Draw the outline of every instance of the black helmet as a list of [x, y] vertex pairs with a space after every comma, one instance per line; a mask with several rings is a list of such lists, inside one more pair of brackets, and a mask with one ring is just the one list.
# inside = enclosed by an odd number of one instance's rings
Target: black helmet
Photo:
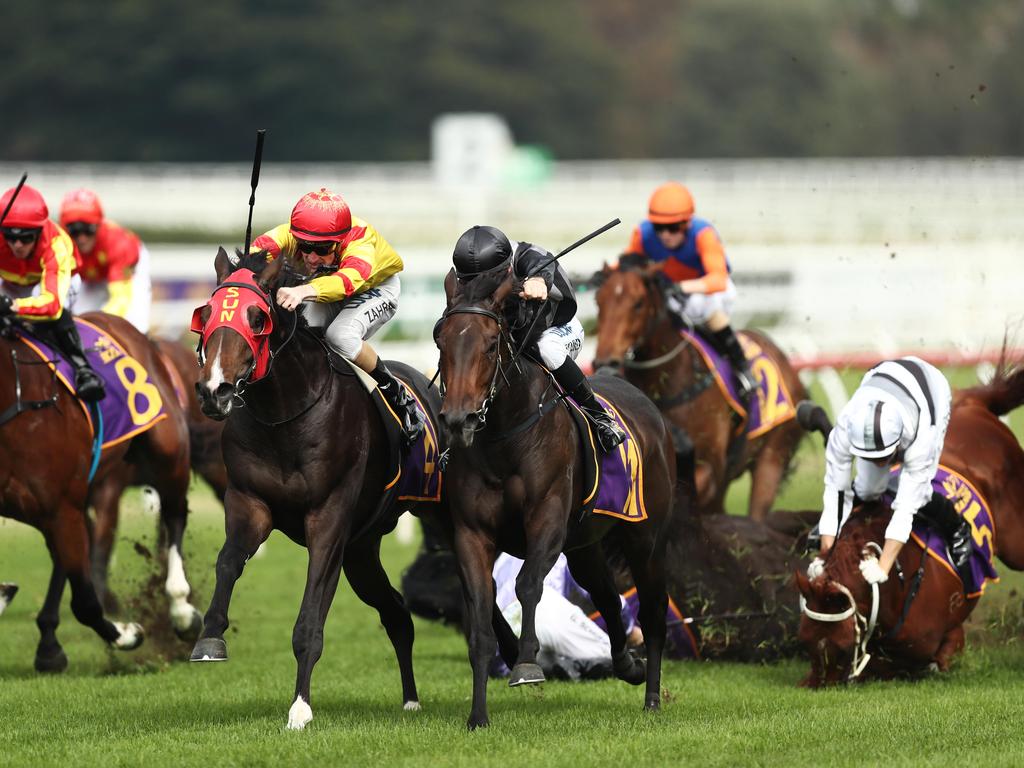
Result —
[[462, 234], [456, 243], [453, 254], [453, 260], [457, 276], [462, 280], [498, 267], [512, 256], [511, 244], [506, 236], [498, 228], [477, 225]]

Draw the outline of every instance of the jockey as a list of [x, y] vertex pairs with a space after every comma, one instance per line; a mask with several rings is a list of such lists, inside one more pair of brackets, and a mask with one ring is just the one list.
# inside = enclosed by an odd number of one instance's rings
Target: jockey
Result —
[[709, 340], [732, 364], [741, 395], [745, 400], [756, 386], [742, 348], [729, 322], [736, 295], [736, 288], [729, 275], [731, 271], [722, 243], [715, 229], [708, 221], [694, 216], [694, 202], [688, 188], [676, 182], [668, 182], [658, 187], [650, 197], [648, 218], [634, 228], [628, 252], [646, 255], [687, 296], [684, 304], [669, 296], [669, 309], [689, 323], [706, 329]]
[[[598, 439], [604, 451], [610, 451], [625, 439], [625, 434], [597, 400], [587, 379], [575, 361], [583, 342], [584, 330], [576, 315], [577, 307], [573, 288], [565, 272], [557, 262], [552, 261], [537, 274], [526, 278], [519, 296], [527, 301], [547, 302], [537, 310], [540, 314], [532, 336], [541, 361], [565, 392], [577, 402], [595, 425]], [[527, 242], [513, 243], [498, 229], [488, 226], [475, 226], [463, 233], [455, 245], [453, 259], [457, 278], [464, 282], [483, 272], [492, 270], [507, 262], [518, 278], [525, 278], [535, 268], [553, 259], [551, 253]]]
[[[3, 281], [0, 293], [0, 316], [13, 315], [32, 324], [32, 331], [63, 353], [74, 369], [77, 394], [84, 401], [96, 401], [105, 396], [104, 382], [89, 365], [71, 311], [66, 307], [73, 280], [78, 283], [76, 256], [73, 243], [65, 231], [50, 220], [48, 208], [41, 194], [34, 188], [26, 185], [21, 190], [3, 223], [0, 247], [0, 277]], [[0, 212], [11, 200], [15, 189], [8, 189], [0, 199]]]
[[415, 442], [423, 428], [415, 401], [366, 341], [384, 326], [396, 313], [403, 262], [399, 255], [371, 224], [354, 216], [341, 196], [325, 188], [305, 194], [294, 206], [289, 220], [254, 240], [250, 252], [266, 250], [270, 259], [282, 256], [303, 266], [312, 279], [303, 285], [277, 288], [277, 303], [285, 309], [294, 312], [304, 301], [304, 315], [310, 327], [325, 327], [325, 339], [332, 349], [373, 377], [383, 395], [402, 422], [404, 440], [409, 444]]
[[79, 314], [91, 311], [102, 311], [125, 318], [143, 333], [148, 332], [151, 295], [148, 251], [134, 233], [105, 218], [99, 198], [91, 190], [80, 189], [67, 193], [62, 202], [60, 212], [60, 224], [73, 239], [82, 263], [79, 272], [83, 283], [73, 304], [74, 311]]
[[[807, 574], [813, 578], [822, 573], [824, 559], [854, 505], [854, 500], [875, 500], [889, 487], [892, 467], [900, 463], [898, 485], [880, 559], [868, 557], [859, 566], [869, 584], [884, 582], [903, 545], [908, 539], [916, 512], [928, 517], [950, 541], [953, 563], [960, 572], [971, 553], [971, 527], [956, 511], [949, 500], [931, 489], [938, 466], [951, 411], [951, 389], [941, 371], [917, 357], [907, 357], [882, 362], [866, 373], [857, 391], [840, 413], [827, 442], [823, 505], [819, 526], [821, 537], [820, 554], [811, 564]], [[851, 485], [853, 465], [858, 470]]]

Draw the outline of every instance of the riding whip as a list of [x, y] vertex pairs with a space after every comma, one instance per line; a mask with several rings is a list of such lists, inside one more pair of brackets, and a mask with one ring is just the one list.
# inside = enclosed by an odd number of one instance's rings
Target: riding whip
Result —
[[0, 227], [6, 219], [6, 218], [27, 179], [27, 172], [24, 172], [15, 188], [10, 200], [7, 205], [1, 216], [0, 214]]
[[533, 276], [564, 255], [568, 253], [622, 222], [618, 217], [598, 229], [578, 240], [564, 249], [552, 258], [531, 270], [527, 277]]
[[261, 163], [263, 146], [266, 129], [258, 129], [257, 134], [256, 145], [251, 180], [251, 194], [249, 200], [249, 209], [243, 254], [247, 254], [249, 251], [251, 240], [253, 210], [255, 202], [255, 193], [259, 178]]

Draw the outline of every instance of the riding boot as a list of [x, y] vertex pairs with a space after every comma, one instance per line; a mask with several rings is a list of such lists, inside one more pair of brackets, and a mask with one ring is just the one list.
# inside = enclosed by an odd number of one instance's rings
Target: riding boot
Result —
[[973, 577], [970, 566], [970, 558], [973, 551], [971, 524], [957, 512], [952, 501], [939, 493], [933, 492], [932, 499], [918, 512], [932, 522], [948, 544], [950, 558], [962, 581], [966, 592], [973, 588]]
[[403, 442], [407, 447], [415, 443], [424, 428], [415, 400], [409, 393], [404, 385], [397, 380], [387, 367], [381, 358], [378, 358], [376, 366], [370, 373], [378, 385], [379, 390], [401, 421]]
[[87, 402], [97, 402], [105, 397], [105, 386], [103, 381], [90, 365], [83, 349], [81, 340], [71, 312], [65, 309], [57, 320], [49, 323], [37, 323], [36, 328], [44, 331], [72, 366], [75, 373], [75, 388], [80, 399]]
[[727, 325], [720, 330], [711, 332], [714, 344], [727, 358], [732, 366], [741, 399], [747, 402], [751, 393], [756, 389], [756, 384], [750, 370], [748, 361], [740, 343], [731, 326]]
[[583, 410], [594, 425], [598, 440], [603, 451], [608, 452], [623, 442], [626, 436], [614, 419], [597, 400], [589, 383], [582, 371], [571, 357], [567, 357], [562, 365], [552, 371], [557, 382], [563, 389]]

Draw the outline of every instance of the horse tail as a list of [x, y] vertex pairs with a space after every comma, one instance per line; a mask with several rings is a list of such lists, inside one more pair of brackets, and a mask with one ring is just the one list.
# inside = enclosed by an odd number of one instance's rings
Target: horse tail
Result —
[[810, 400], [803, 400], [798, 403], [796, 411], [796, 419], [799, 425], [806, 431], [820, 433], [826, 446], [832, 427], [832, 423], [823, 408]]
[[972, 402], [979, 404], [997, 416], [1002, 416], [1024, 404], [1024, 361], [1020, 360], [1012, 361], [1008, 360], [1007, 345], [1005, 341], [993, 378], [986, 384], [960, 390], [954, 395], [954, 406]]

